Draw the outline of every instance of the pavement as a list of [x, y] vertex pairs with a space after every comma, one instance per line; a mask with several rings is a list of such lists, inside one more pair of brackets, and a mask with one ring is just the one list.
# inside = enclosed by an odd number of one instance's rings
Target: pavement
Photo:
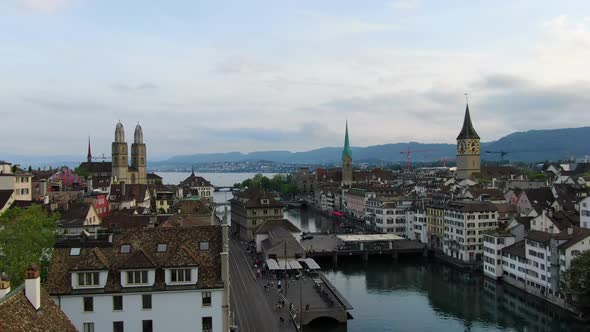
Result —
[[[230, 294], [231, 308], [234, 315], [235, 323], [239, 328], [240, 332], [267, 332], [279, 331], [284, 332], [296, 331], [295, 327], [289, 318], [288, 307], [288, 303], [283, 309], [275, 309], [275, 305], [279, 300], [279, 294], [276, 288], [265, 290], [263, 286], [270, 281], [264, 278], [260, 279], [256, 279], [254, 268], [254, 258], [247, 251], [247, 245], [235, 239], [230, 239], [229, 244], [229, 255], [231, 286]], [[283, 317], [284, 322], [280, 323], [280, 317]]]

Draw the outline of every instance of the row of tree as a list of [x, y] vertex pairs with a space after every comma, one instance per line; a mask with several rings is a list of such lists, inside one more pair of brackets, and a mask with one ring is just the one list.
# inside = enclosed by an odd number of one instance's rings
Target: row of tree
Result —
[[7, 210], [0, 218], [0, 272], [6, 273], [11, 279], [11, 284], [18, 287], [23, 281], [24, 277], [24, 273], [28, 265], [35, 263], [41, 268], [42, 280], [46, 275], [52, 254], [56, 233], [56, 222], [59, 218], [59, 214], [54, 214], [48, 215], [41, 205], [34, 205], [26, 209], [18, 208], [12, 208]]
[[280, 193], [284, 196], [289, 197], [297, 193], [298, 192], [297, 187], [291, 174], [277, 174], [269, 178], [261, 174], [256, 174], [253, 178], [244, 180], [243, 182], [234, 184], [234, 188], [257, 188], [275, 191]]

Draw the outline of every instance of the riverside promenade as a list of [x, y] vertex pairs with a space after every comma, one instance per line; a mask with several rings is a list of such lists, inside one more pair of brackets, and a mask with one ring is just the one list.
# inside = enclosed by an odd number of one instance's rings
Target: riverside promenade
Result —
[[277, 288], [278, 281], [275, 276], [267, 273], [263, 276], [256, 276], [256, 270], [254, 266], [255, 254], [248, 251], [248, 244], [231, 238], [230, 243], [230, 273], [232, 280], [232, 287], [230, 292], [232, 308], [236, 324], [241, 331], [299, 331], [300, 327], [308, 324], [317, 319], [332, 321], [335, 324], [344, 324], [344, 330], [350, 316], [347, 311], [353, 308], [347, 301], [321, 272], [304, 272], [299, 274], [299, 278], [291, 277], [286, 279], [281, 278], [281, 289]]

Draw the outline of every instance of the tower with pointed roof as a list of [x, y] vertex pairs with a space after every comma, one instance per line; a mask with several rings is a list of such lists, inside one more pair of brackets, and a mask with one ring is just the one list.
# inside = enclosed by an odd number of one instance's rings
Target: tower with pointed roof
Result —
[[352, 154], [349, 142], [348, 126], [348, 122], [346, 120], [346, 124], [345, 137], [344, 146], [342, 154], [342, 186], [348, 186], [352, 185], [353, 180], [352, 159]]
[[128, 145], [125, 139], [125, 135], [124, 128], [121, 122], [117, 122], [115, 133], [115, 139], [112, 145], [112, 171], [113, 183], [140, 184], [147, 184], [147, 173], [146, 166], [147, 162], [146, 153], [146, 146], [143, 140], [143, 132], [141, 126], [137, 123], [134, 134], [134, 140], [131, 146], [131, 166], [129, 166], [128, 159]]
[[118, 122], [116, 126], [115, 135], [115, 139], [112, 145], [112, 176], [114, 179], [114, 183], [120, 183], [122, 182], [129, 183], [128, 178], [128, 146], [125, 141], [125, 137], [124, 128], [121, 122]]
[[135, 129], [134, 136], [134, 142], [131, 146], [131, 166], [132, 170], [137, 172], [135, 180], [132, 173], [131, 183], [136, 183], [143, 184], [147, 183], [146, 158], [146, 146], [143, 140], [143, 135], [142, 128], [139, 123], [138, 123]]
[[87, 161], [88, 163], [92, 163], [92, 156], [91, 151], [90, 136], [88, 139], [88, 146]]
[[457, 138], [457, 166], [456, 177], [459, 179], [464, 179], [471, 178], [476, 173], [480, 173], [480, 138], [474, 128], [472, 123], [468, 103], [466, 107], [463, 126]]

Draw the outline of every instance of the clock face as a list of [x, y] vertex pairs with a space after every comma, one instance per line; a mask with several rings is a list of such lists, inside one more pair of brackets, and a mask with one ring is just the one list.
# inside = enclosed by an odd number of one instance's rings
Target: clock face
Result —
[[479, 154], [480, 152], [480, 148], [479, 141], [475, 140], [468, 140], [466, 143], [466, 152], [468, 153], [475, 154]]
[[466, 150], [466, 144], [465, 140], [459, 140], [457, 143], [457, 150], [458, 154], [464, 154]]

